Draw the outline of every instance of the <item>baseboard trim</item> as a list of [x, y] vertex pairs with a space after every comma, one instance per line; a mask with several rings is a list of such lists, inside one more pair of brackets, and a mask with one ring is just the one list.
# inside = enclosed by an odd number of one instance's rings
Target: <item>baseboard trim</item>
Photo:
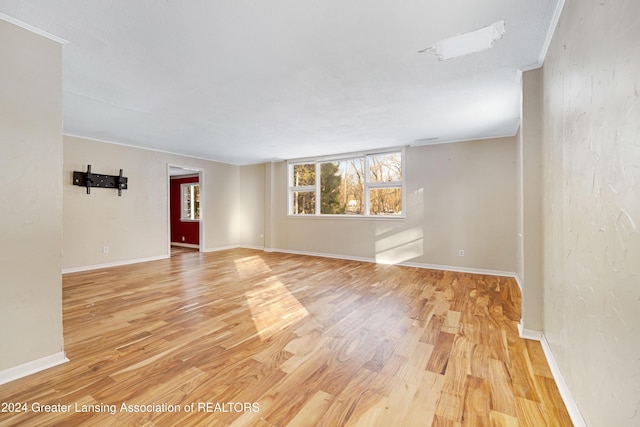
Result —
[[540, 342], [554, 379], [570, 417], [575, 427], [586, 427], [586, 424], [568, 387], [564, 379], [546, 338], [543, 332], [527, 329], [526, 330], [521, 323], [518, 326], [519, 333], [521, 338], [533, 340]]
[[239, 248], [247, 249], [258, 250], [266, 252], [270, 252], [263, 246], [253, 245], [240, 245]]
[[113, 262], [107, 263], [67, 268], [62, 268], [62, 274], [66, 274], [71, 273], [87, 271], [105, 268], [115, 267], [133, 264], [152, 261], [155, 261], [169, 258], [169, 255], [162, 255], [160, 256], [143, 258]]
[[514, 277], [518, 285], [521, 292], [522, 294], [523, 290], [523, 287], [522, 282], [518, 274], [514, 273]]
[[69, 362], [64, 352], [60, 352], [10, 368], [0, 371], [0, 385], [31, 375], [49, 368]]
[[506, 271], [486, 269], [472, 268], [453, 266], [421, 263], [405, 262], [387, 262], [383, 260], [373, 260], [376, 262], [383, 264], [390, 264], [403, 266], [420, 268], [455, 272], [486, 275], [515, 278], [515, 273]]
[[542, 339], [543, 333], [540, 331], [528, 329], [524, 328], [522, 323], [521, 321], [518, 325], [519, 334], [521, 338], [526, 339], [534, 340], [537, 341], [541, 341]]
[[334, 254], [322, 253], [306, 251], [293, 250], [277, 248], [269, 248], [264, 251], [270, 252], [283, 253], [295, 255], [309, 256], [325, 258], [341, 259], [344, 260], [366, 262], [374, 262], [374, 260], [368, 258], [349, 256], [343, 256]]
[[544, 333], [541, 333], [540, 342], [555, 381], [570, 417], [575, 427], [586, 427], [586, 424], [572, 395], [569, 388], [566, 383], [559, 367], [554, 357], [551, 349]]
[[229, 245], [227, 246], [216, 247], [210, 248], [206, 248], [204, 251], [205, 253], [222, 251], [227, 250], [240, 248], [242, 246], [238, 245]]
[[419, 268], [446, 271], [497, 276], [506, 277], [516, 277], [516, 273], [504, 271], [463, 267], [442, 265], [422, 263], [408, 262], [401, 261], [401, 262], [389, 260], [364, 257], [349, 256], [333, 254], [275, 248], [264, 248], [264, 252], [276, 252], [300, 255], [339, 259], [354, 261], [373, 263], [388, 265], [394, 265]]

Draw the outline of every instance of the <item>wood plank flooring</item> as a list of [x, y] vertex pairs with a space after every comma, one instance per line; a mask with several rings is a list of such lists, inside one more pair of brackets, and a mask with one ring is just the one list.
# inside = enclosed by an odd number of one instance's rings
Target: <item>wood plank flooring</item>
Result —
[[70, 363], [0, 386], [0, 402], [24, 404], [25, 412], [0, 413], [0, 425], [47, 426], [51, 425], [240, 426], [566, 426], [572, 425], [538, 342], [519, 339], [517, 331], [521, 303], [519, 290], [514, 279], [264, 252], [244, 248], [213, 253], [179, 252], [167, 260], [66, 275], [63, 279], [63, 308], [65, 347]]

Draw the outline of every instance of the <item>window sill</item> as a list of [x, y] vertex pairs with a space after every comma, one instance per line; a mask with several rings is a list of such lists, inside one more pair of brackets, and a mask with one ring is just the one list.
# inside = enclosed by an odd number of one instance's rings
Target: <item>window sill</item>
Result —
[[407, 216], [375, 216], [353, 215], [317, 215], [313, 214], [301, 215], [294, 215], [288, 214], [287, 217], [289, 219], [303, 219], [307, 220], [311, 219], [330, 220], [337, 220], [335, 219], [353, 221], [353, 220], [376, 221], [405, 221]]

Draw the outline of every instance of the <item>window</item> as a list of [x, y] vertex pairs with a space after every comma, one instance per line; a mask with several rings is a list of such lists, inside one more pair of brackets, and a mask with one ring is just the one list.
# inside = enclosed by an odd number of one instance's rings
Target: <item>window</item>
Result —
[[387, 153], [368, 156], [368, 165], [369, 215], [392, 215], [396, 216], [402, 214], [402, 168], [401, 153]]
[[185, 183], [181, 185], [181, 221], [196, 221], [200, 220], [200, 190], [199, 183]]
[[293, 213], [298, 214], [315, 214], [316, 193], [315, 180], [316, 171], [315, 164], [311, 163], [309, 164], [294, 164], [292, 169], [293, 175]]
[[289, 214], [294, 216], [303, 215], [333, 215], [403, 217], [403, 151], [393, 151], [333, 159], [304, 160], [289, 163]]

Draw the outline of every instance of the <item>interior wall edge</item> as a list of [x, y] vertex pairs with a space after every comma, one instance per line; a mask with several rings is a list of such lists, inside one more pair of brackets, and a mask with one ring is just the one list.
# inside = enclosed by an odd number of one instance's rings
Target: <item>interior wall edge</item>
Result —
[[564, 8], [565, 0], [560, 0], [557, 5], [552, 18], [538, 61], [538, 67], [533, 68], [533, 69], [542, 67], [544, 64], [544, 60], [545, 60], [558, 25], [563, 8]]

